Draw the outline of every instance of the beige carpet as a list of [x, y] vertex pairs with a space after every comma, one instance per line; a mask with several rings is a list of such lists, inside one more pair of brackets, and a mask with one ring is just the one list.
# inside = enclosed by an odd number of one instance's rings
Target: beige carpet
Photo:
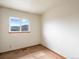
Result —
[[27, 48], [14, 51], [0, 54], [0, 59], [66, 59], [54, 53], [48, 49], [40, 45], [36, 45], [38, 46], [35, 46]]

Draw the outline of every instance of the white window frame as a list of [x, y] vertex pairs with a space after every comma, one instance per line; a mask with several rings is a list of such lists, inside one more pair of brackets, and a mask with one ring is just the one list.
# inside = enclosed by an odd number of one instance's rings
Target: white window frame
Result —
[[[28, 25], [28, 31], [21, 31], [21, 23], [20, 26], [20, 31], [11, 31], [11, 27], [10, 24], [12, 17], [9, 17], [9, 32], [15, 33], [17, 32], [21, 32], [25, 33], [23, 32], [27, 33], [30, 32], [30, 22]], [[20, 22], [22, 20], [21, 18]], [[16, 18], [18, 18], [17, 16]], [[19, 17], [19, 19], [20, 19], [20, 18]]]

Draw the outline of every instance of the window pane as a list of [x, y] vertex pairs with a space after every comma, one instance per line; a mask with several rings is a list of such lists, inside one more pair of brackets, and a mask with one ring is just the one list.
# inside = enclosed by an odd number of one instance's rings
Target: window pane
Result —
[[22, 25], [21, 27], [21, 31], [28, 31], [28, 27], [30, 26], [27, 25]]
[[25, 32], [29, 31], [29, 21], [25, 19], [24, 18], [21, 22], [21, 31], [25, 31], [23, 32], [27, 31]]
[[20, 19], [15, 17], [11, 17], [10, 21], [10, 25], [11, 29], [9, 30], [14, 31], [20, 31]]

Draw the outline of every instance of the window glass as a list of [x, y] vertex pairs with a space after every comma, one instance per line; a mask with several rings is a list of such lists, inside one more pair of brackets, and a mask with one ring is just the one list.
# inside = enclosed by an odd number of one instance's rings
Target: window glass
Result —
[[25, 31], [23, 32], [28, 31], [29, 31], [29, 24], [30, 22], [28, 20], [24, 19], [21, 21], [21, 31]]
[[30, 23], [28, 19], [22, 19], [15, 17], [11, 17], [10, 20], [9, 27], [9, 31], [12, 32], [28, 32], [29, 30]]

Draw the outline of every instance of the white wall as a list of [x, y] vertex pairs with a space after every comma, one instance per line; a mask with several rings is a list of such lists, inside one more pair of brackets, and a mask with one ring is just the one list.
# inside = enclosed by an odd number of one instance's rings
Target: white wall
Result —
[[69, 2], [65, 4], [61, 5], [60, 5], [57, 7], [51, 9], [43, 15], [42, 22], [43, 27], [42, 25], [43, 38], [42, 41], [41, 41], [43, 45], [56, 52], [62, 55], [63, 56], [67, 57], [67, 59], [69, 58], [70, 59], [74, 59], [72, 58], [77, 59], [78, 58], [79, 59], [79, 45], [78, 47], [79, 43], [79, 4], [78, 0], [72, 0], [72, 2]]
[[[0, 14], [1, 12], [0, 19], [0, 32], [1, 30], [0, 35], [0, 53], [3, 52], [17, 49], [26, 47], [36, 45], [40, 43], [40, 18], [41, 20], [40, 15], [37, 15], [23, 12], [19, 11], [6, 8], [2, 7], [1, 9], [0, 7]], [[15, 16], [21, 18], [26, 18], [27, 19], [28, 18], [30, 20], [31, 24], [31, 32], [29, 33], [9, 33], [9, 17], [12, 17], [10, 16]]]
[[[0, 10], [1, 12], [1, 7], [0, 6]], [[1, 13], [0, 14], [0, 19], [1, 17]], [[0, 37], [1, 39], [1, 35], [0, 33]], [[1, 24], [0, 27], [1, 28]], [[1, 33], [1, 29], [0, 30]], [[1, 23], [1, 22], [0, 21], [0, 23]]]

